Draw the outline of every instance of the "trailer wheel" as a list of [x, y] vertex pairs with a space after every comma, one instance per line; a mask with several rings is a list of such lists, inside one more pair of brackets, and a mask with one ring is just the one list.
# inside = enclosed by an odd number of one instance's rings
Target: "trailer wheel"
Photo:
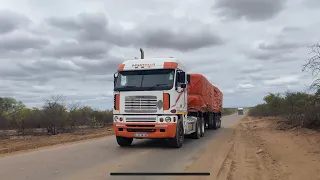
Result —
[[219, 118], [218, 117], [220, 116], [214, 115], [213, 120], [213, 129], [215, 130], [219, 128]]
[[133, 138], [128, 138], [124, 137], [116, 136], [116, 138], [118, 145], [120, 145], [122, 147], [126, 147], [131, 145], [133, 141]]
[[201, 119], [201, 128], [200, 135], [202, 138], [205, 134], [205, 121], [203, 117]]
[[179, 120], [177, 124], [177, 127], [176, 134], [175, 138], [170, 139], [169, 142], [170, 140], [170, 145], [174, 148], [178, 148], [182, 147], [184, 140], [184, 131], [182, 122]]
[[208, 125], [208, 129], [214, 129], [214, 117], [211, 113], [209, 116]]
[[221, 118], [222, 117], [218, 116], [218, 120], [219, 124], [218, 128], [221, 128]]
[[196, 131], [195, 132], [191, 134], [191, 138], [195, 139], [199, 139], [201, 136], [201, 119], [199, 116], [198, 119], [196, 123]]

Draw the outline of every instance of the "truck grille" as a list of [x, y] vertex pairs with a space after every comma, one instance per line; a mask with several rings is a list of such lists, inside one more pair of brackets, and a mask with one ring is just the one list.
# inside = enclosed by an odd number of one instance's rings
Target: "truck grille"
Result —
[[156, 122], [157, 118], [155, 117], [127, 117], [126, 120], [126, 122]]
[[125, 112], [128, 113], [156, 113], [157, 111], [157, 104], [156, 106], [157, 101], [157, 97], [155, 96], [126, 96], [125, 99]]

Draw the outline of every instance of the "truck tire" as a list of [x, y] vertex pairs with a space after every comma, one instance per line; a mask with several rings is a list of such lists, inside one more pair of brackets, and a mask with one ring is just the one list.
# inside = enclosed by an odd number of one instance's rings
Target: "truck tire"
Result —
[[218, 121], [219, 123], [218, 128], [221, 128], [221, 116], [218, 116]]
[[219, 128], [219, 118], [218, 117], [220, 116], [214, 115], [213, 120], [214, 121], [213, 124], [213, 129], [215, 130]]
[[169, 140], [170, 142], [170, 146], [174, 148], [181, 148], [183, 144], [184, 140], [184, 131], [182, 122], [179, 120], [177, 124], [177, 128], [175, 138], [173, 138]]
[[208, 129], [214, 129], [214, 117], [211, 113], [209, 116], [208, 125]]
[[200, 135], [202, 138], [205, 134], [205, 121], [203, 117], [201, 117], [201, 128]]
[[191, 134], [191, 138], [194, 139], [199, 139], [201, 136], [201, 119], [199, 116], [198, 119], [196, 123], [196, 131], [195, 132]]
[[120, 145], [122, 147], [126, 147], [131, 145], [133, 141], [133, 138], [128, 138], [124, 137], [116, 136], [116, 138], [118, 145]]

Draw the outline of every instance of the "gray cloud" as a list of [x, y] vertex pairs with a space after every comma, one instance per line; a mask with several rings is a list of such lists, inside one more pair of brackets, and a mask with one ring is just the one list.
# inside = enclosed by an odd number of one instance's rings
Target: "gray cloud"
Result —
[[243, 73], [250, 73], [259, 72], [263, 70], [263, 66], [261, 65], [257, 65], [253, 66], [248, 66], [244, 67], [241, 71]]
[[49, 44], [50, 42], [48, 39], [29, 34], [30, 33], [16, 32], [14, 33], [9, 34], [1, 36], [0, 37], [0, 51], [23, 51], [29, 49], [40, 49]]
[[0, 34], [10, 33], [11, 32], [19, 28], [23, 28], [30, 24], [31, 22], [27, 17], [21, 14], [7, 10], [0, 10]]
[[213, 7], [218, 13], [218, 15], [232, 19], [237, 19], [244, 18], [250, 21], [262, 21], [271, 19], [278, 15], [285, 7], [286, 0], [217, 0], [214, 6]]
[[303, 30], [303, 28], [302, 27], [294, 26], [286, 26], [282, 28], [282, 32], [285, 33], [295, 32]]
[[[181, 51], [187, 51], [215, 45], [219, 45], [223, 44], [223, 40], [213, 32], [212, 28], [207, 25], [202, 24], [200, 21], [192, 20], [185, 18], [176, 19], [171, 16], [150, 16], [143, 21], [136, 25], [136, 28], [129, 30], [117, 29], [113, 29], [113, 32], [108, 26], [108, 21], [105, 15], [100, 13], [94, 14], [81, 14], [73, 18], [57, 18], [53, 17], [46, 20], [51, 26], [62, 29], [66, 31], [73, 31], [78, 33], [77, 38], [80, 42], [95, 41], [103, 41], [109, 44], [113, 44], [122, 47], [127, 47], [131, 45], [137, 47], [144, 46], [152, 48], [160, 48], [173, 49]], [[160, 18], [165, 18], [165, 21], [160, 22]], [[193, 27], [188, 26], [192, 23]]]
[[115, 71], [116, 73], [117, 67], [125, 60], [120, 58], [109, 56], [105, 56], [104, 58], [100, 60], [90, 61], [82, 60], [78, 60], [74, 61], [74, 63], [88, 73], [98, 75], [113, 74]]
[[288, 51], [301, 47], [306, 47], [306, 44], [301, 42], [297, 42], [291, 41], [293, 42], [277, 41], [279, 42], [269, 43], [261, 43], [258, 45], [258, 49], [262, 50], [271, 51]]
[[168, 48], [177, 49], [183, 51], [187, 51], [213, 45], [218, 45], [222, 44], [222, 40], [217, 36], [216, 36], [209, 31], [204, 29], [194, 33], [182, 32], [176, 32], [170, 31], [166, 28], [162, 28], [164, 29], [160, 29], [152, 30], [150, 29], [145, 32], [144, 37], [146, 39], [142, 40], [147, 47], [158, 48]]
[[101, 42], [81, 43], [75, 42], [60, 42], [59, 44], [51, 46], [43, 50], [42, 55], [47, 56], [59, 58], [82, 57], [89, 58], [89, 59], [96, 58], [100, 58], [107, 54], [108, 50], [108, 46], [105, 44]]
[[320, 2], [317, 0], [306, 0], [305, 2], [304, 0], [304, 5], [309, 8], [313, 8], [311, 9], [316, 8], [320, 8]]

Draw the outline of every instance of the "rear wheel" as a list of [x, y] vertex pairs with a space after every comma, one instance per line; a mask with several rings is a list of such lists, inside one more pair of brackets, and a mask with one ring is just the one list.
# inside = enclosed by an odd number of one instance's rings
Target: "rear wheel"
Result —
[[199, 139], [201, 136], [201, 120], [199, 116], [196, 123], [196, 131], [195, 132], [191, 134], [191, 138], [195, 139]]
[[208, 118], [208, 129], [214, 129], [214, 117], [211, 113]]
[[184, 140], [184, 132], [183, 125], [180, 119], [177, 124], [176, 134], [175, 138], [173, 138], [169, 140], [170, 142], [171, 147], [175, 148], [179, 148], [182, 147]]
[[213, 129], [215, 130], [219, 128], [219, 119], [217, 115], [214, 115], [213, 118], [213, 122], [214, 120], [213, 125]]
[[132, 143], [133, 142], [133, 138], [128, 138], [124, 137], [116, 136], [116, 138], [118, 145], [120, 145], [122, 147], [130, 146]]
[[222, 117], [218, 116], [218, 120], [219, 124], [218, 128], [221, 128], [221, 118]]
[[203, 117], [201, 119], [201, 131], [200, 135], [202, 138], [205, 134], [205, 121]]

